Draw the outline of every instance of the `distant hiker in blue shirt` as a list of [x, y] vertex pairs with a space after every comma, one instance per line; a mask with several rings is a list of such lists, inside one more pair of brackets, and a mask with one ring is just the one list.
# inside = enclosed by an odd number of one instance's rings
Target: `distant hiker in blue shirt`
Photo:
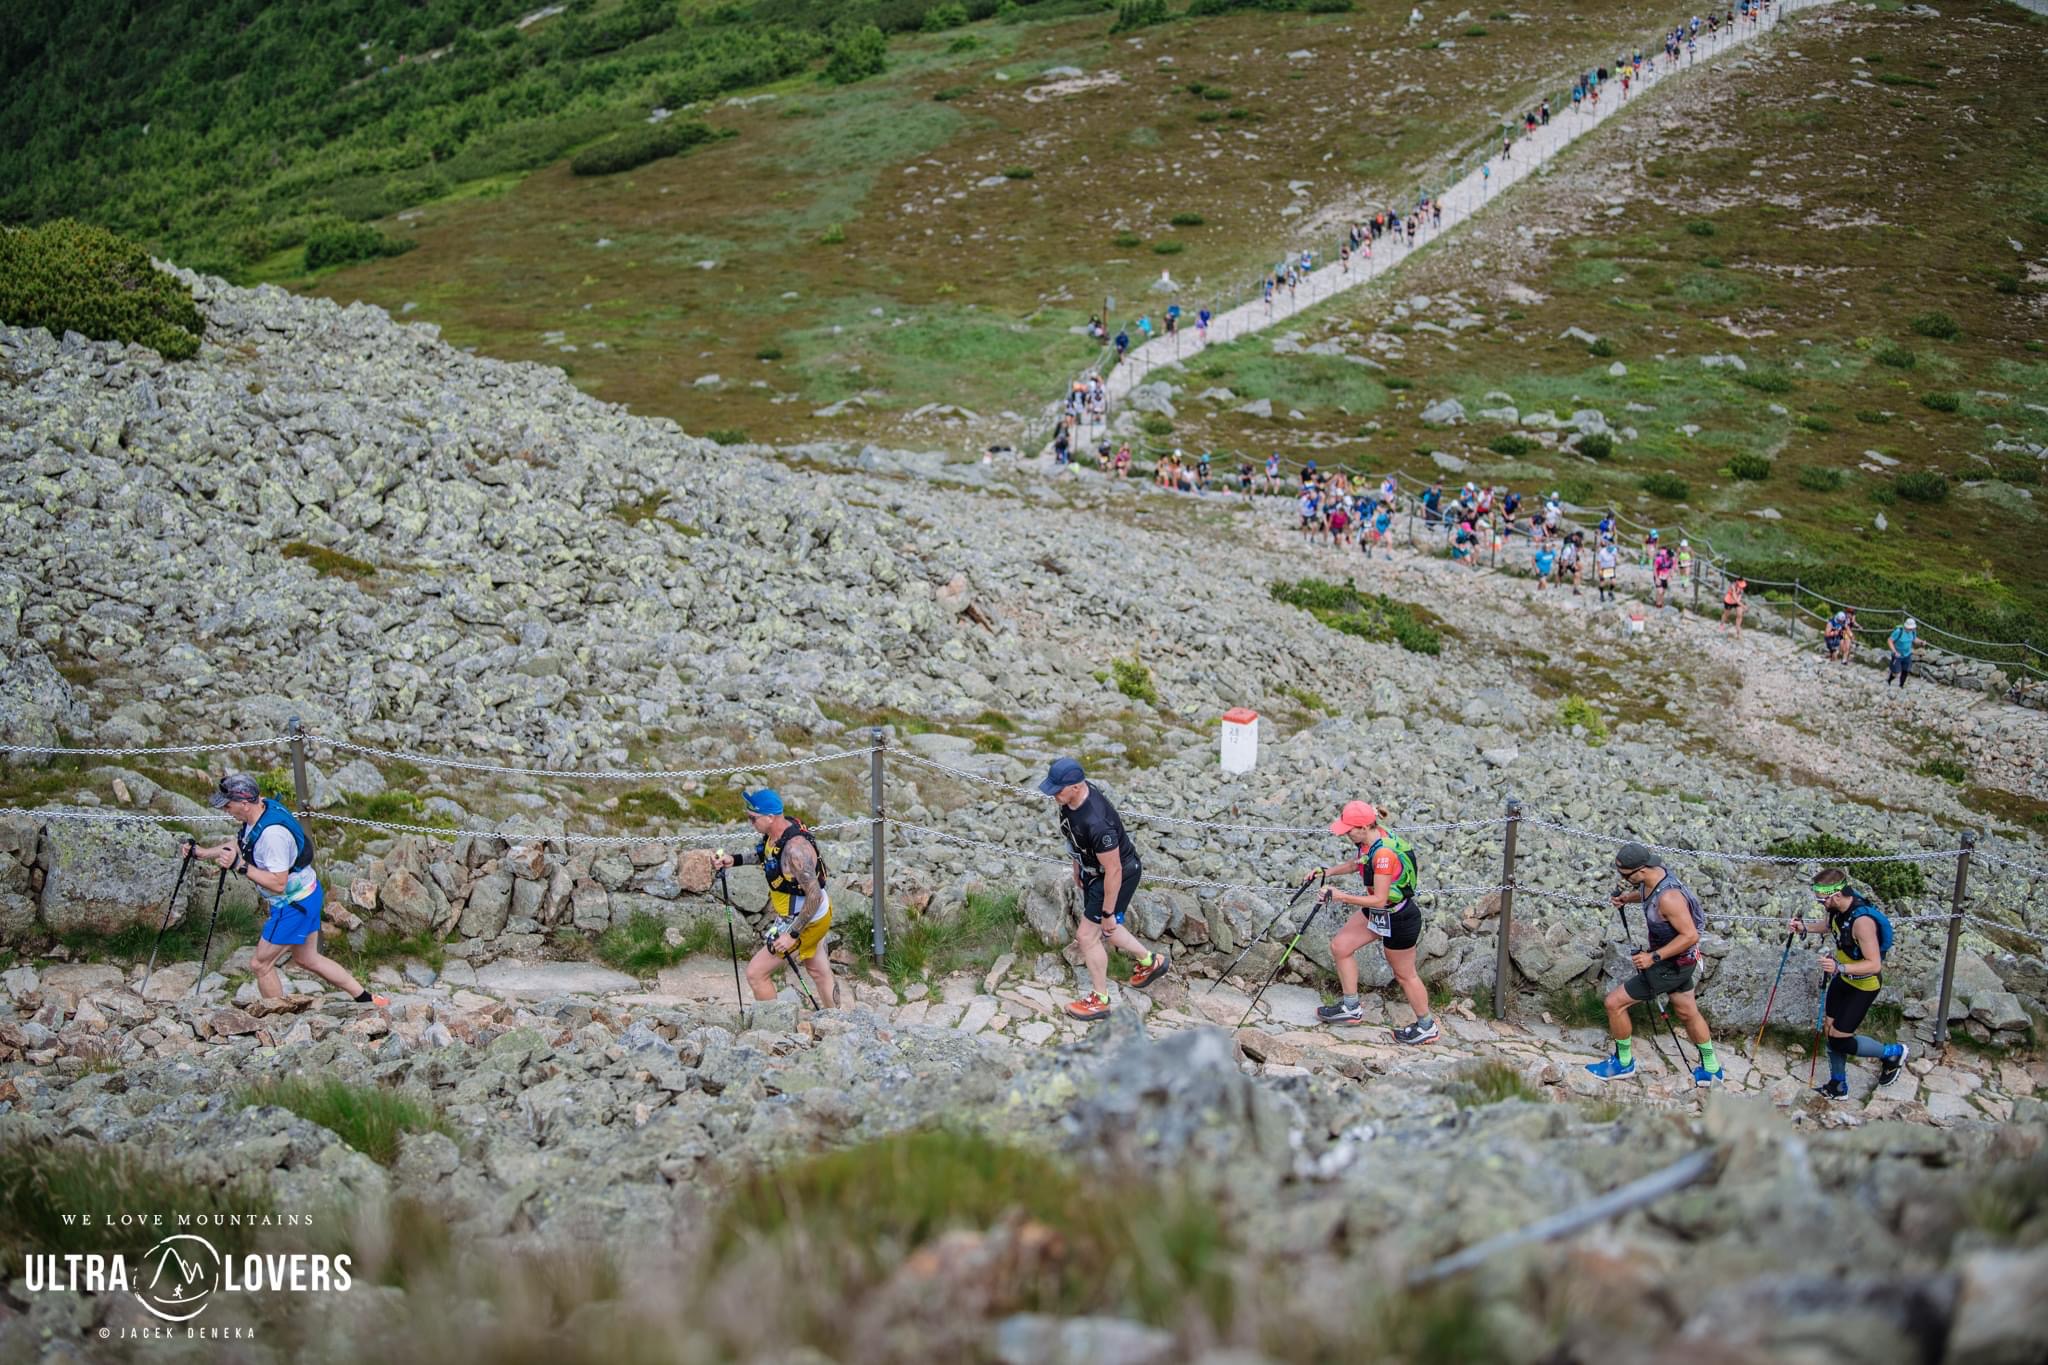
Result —
[[1120, 328], [1115, 338], [1115, 346], [1117, 358], [1120, 362], [1124, 358], [1130, 346], [1130, 338], [1126, 329]]
[[1917, 620], [1908, 616], [1889, 636], [1890, 659], [1887, 686], [1894, 677], [1902, 690], [1910, 671], [1917, 630]]
[[1555, 553], [1547, 544], [1535, 552], [1534, 563], [1537, 576], [1537, 586], [1539, 590], [1546, 588], [1555, 566]]

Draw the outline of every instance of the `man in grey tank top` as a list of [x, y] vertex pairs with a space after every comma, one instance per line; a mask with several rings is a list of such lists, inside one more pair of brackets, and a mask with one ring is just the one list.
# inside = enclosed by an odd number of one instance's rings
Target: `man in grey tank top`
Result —
[[1665, 996], [1701, 1056], [1692, 1076], [1697, 1086], [1707, 1086], [1726, 1079], [1695, 995], [1699, 940], [1707, 919], [1696, 895], [1658, 862], [1654, 853], [1642, 843], [1629, 842], [1617, 849], [1615, 871], [1631, 888], [1610, 898], [1615, 907], [1641, 903], [1648, 932], [1648, 948], [1631, 956], [1636, 973], [1611, 990], [1604, 1002], [1615, 1050], [1609, 1058], [1587, 1066], [1590, 1073], [1605, 1081], [1634, 1075], [1631, 1006]]

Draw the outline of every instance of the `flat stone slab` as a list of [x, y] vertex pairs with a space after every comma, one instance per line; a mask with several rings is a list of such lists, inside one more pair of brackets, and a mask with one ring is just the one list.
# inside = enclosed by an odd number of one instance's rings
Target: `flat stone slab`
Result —
[[596, 995], [640, 990], [641, 984], [635, 977], [595, 964], [570, 962], [548, 963], [524, 963], [513, 961], [499, 961], [480, 969], [476, 973], [476, 988], [496, 994], [542, 998], [555, 995], [576, 994]]

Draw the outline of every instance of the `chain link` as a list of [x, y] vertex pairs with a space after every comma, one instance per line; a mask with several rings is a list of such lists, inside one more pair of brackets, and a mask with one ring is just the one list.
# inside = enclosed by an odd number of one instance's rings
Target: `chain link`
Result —
[[[1672, 854], [1693, 859], [1771, 865], [1830, 864], [1863, 864], [1901, 862], [1930, 862], [1956, 859], [1963, 852], [1962, 848], [1924, 852], [1820, 858], [1815, 856], [1759, 855], [1713, 850], [1688, 849], [1645, 842], [1644, 847], [1653, 852]], [[1642, 841], [1577, 828], [1524, 814], [1524, 824], [1556, 831], [1579, 838], [1617, 845]]]
[[874, 752], [874, 746], [776, 762], [757, 762], [710, 768], [677, 770], [637, 770], [627, 769], [595, 770], [553, 769], [501, 764], [371, 746], [344, 739], [318, 736], [309, 731], [307, 735], [332, 749], [428, 766], [519, 776], [605, 781], [678, 780], [767, 772], [822, 764], [849, 758], [866, 757]]
[[2048, 869], [1994, 855], [1979, 849], [1971, 853], [1973, 863], [1981, 861], [2013, 869], [2032, 877], [2048, 878]]
[[[1218, 831], [1322, 836], [1328, 834], [1327, 827], [1228, 822], [1196, 817], [1186, 817], [1119, 805], [1118, 814], [1130, 819], [1174, 826], [1213, 829]], [[1035, 787], [1018, 785], [901, 750], [892, 750], [892, 757], [967, 780], [981, 783], [1043, 801], [1051, 799]], [[1506, 823], [1504, 816], [1489, 819], [1413, 824], [1390, 825], [1389, 830], [1406, 833], [1492, 827]]]
[[231, 817], [211, 811], [192, 815], [171, 815], [147, 812], [82, 808], [57, 806], [32, 808], [8, 807], [0, 808], [0, 817], [24, 817], [36, 820], [64, 820], [84, 822], [156, 824], [179, 824], [202, 821], [216, 823], [231, 822]]
[[[310, 810], [301, 814], [301, 818], [372, 829], [389, 833], [412, 834], [451, 839], [468, 838], [501, 839], [515, 845], [534, 842], [604, 846], [622, 846], [645, 843], [673, 845], [701, 844], [705, 840], [748, 837], [752, 831], [741, 825], [714, 827], [664, 834], [641, 833], [621, 835], [603, 835], [540, 831], [510, 832], [492, 829], [462, 828], [383, 821]], [[805, 827], [814, 834], [826, 834], [845, 829], [871, 827], [875, 822], [871, 816]]]
[[288, 746], [293, 736], [285, 735], [251, 740], [170, 746], [97, 746], [83, 747], [0, 744], [0, 755], [83, 756], [99, 756], [114, 757], [184, 755], [254, 748]]

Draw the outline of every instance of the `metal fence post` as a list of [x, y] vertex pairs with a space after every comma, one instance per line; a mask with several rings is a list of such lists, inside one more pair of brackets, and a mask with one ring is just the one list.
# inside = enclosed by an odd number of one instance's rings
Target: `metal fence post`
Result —
[[1795, 579], [1792, 603], [1792, 610], [1788, 615], [1788, 640], [1793, 640], [1796, 644], [1796, 626], [1799, 609], [1800, 590], [1798, 580]]
[[1962, 925], [1968, 866], [1975, 841], [1975, 833], [1965, 831], [1961, 837], [1961, 850], [1957, 859], [1956, 872], [1940, 987], [1934, 1042], [1939, 1047], [1949, 1037], [1948, 1018], [1951, 1000], [1958, 943]]
[[1521, 802], [1511, 796], [1506, 802], [1506, 824], [1503, 845], [1503, 866], [1494, 990], [1494, 1014], [1497, 1019], [1507, 1018], [1507, 988], [1511, 967], [1509, 949], [1512, 920], [1514, 877], [1518, 831], [1522, 813]]
[[886, 951], [885, 906], [885, 796], [884, 731], [880, 726], [871, 729], [871, 885], [872, 951], [876, 962], [882, 962]]
[[1689, 575], [1692, 580], [1692, 612], [1697, 616], [1699, 612], [1699, 598], [1700, 580], [1702, 576], [1704, 567], [1704, 561], [1696, 556], [1689, 570]]
[[309, 795], [306, 768], [305, 741], [300, 719], [295, 715], [289, 718], [290, 750], [296, 810], [303, 811], [309, 809]]

